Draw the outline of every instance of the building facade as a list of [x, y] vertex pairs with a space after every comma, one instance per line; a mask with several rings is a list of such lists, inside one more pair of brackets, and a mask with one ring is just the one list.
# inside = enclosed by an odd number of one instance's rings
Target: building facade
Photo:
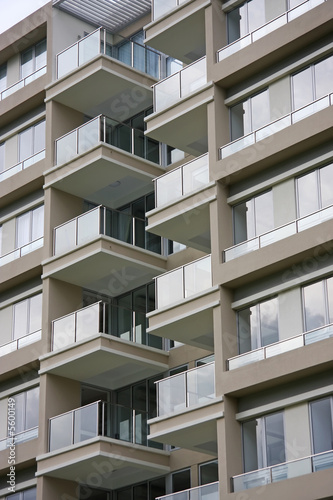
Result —
[[172, 500], [333, 499], [333, 141], [333, 4], [331, 0], [152, 0], [97, 1], [54, 0], [0, 35], [0, 498], [11, 500]]

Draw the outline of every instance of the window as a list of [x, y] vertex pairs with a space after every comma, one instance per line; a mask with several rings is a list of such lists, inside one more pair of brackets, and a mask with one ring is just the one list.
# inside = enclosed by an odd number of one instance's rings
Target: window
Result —
[[46, 65], [46, 38], [40, 42], [21, 53], [21, 77], [22, 79], [30, 75], [34, 72], [40, 69]]
[[333, 403], [332, 397], [327, 397], [310, 403], [310, 413], [312, 437], [312, 450], [313, 454], [325, 452], [333, 449], [333, 422], [332, 417], [333, 413], [332, 409]]
[[279, 340], [278, 311], [278, 299], [276, 296], [275, 298], [265, 301], [239, 311], [237, 314], [237, 319], [239, 354], [240, 354], [271, 344]]
[[34, 487], [27, 489], [13, 494], [5, 497], [5, 500], [36, 500], [36, 487]]
[[165, 477], [156, 479], [138, 484], [116, 491], [116, 500], [154, 500], [158, 497], [166, 494]]
[[5, 63], [4, 65], [0, 66], [0, 92], [1, 92], [7, 88], [7, 67]]
[[18, 434], [30, 429], [32, 429], [38, 426], [39, 398], [39, 387], [37, 387], [27, 391], [17, 394], [11, 397], [15, 400], [15, 414], [16, 418], [15, 423], [15, 433]]
[[5, 143], [1, 143], [0, 146], [0, 171], [1, 173], [4, 169], [5, 171]]
[[175, 493], [179, 491], [181, 491], [186, 490], [191, 488], [191, 473], [190, 469], [186, 469], [172, 473], [171, 477], [172, 481], [172, 492]]
[[298, 109], [321, 97], [325, 96], [333, 91], [333, 55], [300, 71], [292, 76], [292, 89], [293, 109]]
[[119, 337], [123, 339], [161, 349], [163, 348], [163, 339], [146, 332], [148, 321], [146, 317], [147, 313], [155, 310], [155, 287], [153, 282], [133, 290], [125, 294], [112, 298], [105, 296], [97, 295], [92, 292], [84, 291], [83, 300], [83, 307], [92, 304], [99, 300], [103, 300], [109, 307], [107, 318], [108, 323], [107, 332], [112, 335]]
[[201, 464], [199, 466], [199, 481], [200, 485], [203, 485], [215, 482], [219, 480], [218, 471], [218, 460], [216, 460]]
[[227, 17], [228, 37], [228, 43], [231, 43], [236, 40], [255, 30], [262, 25], [266, 23], [265, 6], [265, 0], [251, 0], [246, 2], [230, 12]]
[[44, 228], [44, 206], [40, 206], [23, 214], [17, 217], [16, 222], [16, 248], [20, 248], [42, 237]]
[[333, 164], [331, 164], [306, 174], [296, 179], [297, 199], [297, 203], [298, 217], [303, 217], [318, 210], [322, 209], [333, 204]]
[[19, 134], [19, 162], [23, 161], [28, 158], [45, 149], [45, 120], [44, 120], [26, 129]]
[[285, 450], [284, 423], [283, 412], [277, 412], [266, 416], [250, 420], [242, 424], [243, 453], [244, 467], [244, 472], [247, 472], [275, 465], [280, 463], [285, 462]]
[[234, 245], [248, 240], [273, 229], [274, 225], [273, 198], [272, 192], [271, 190], [239, 204], [233, 207]]
[[328, 324], [333, 322], [333, 277], [303, 287], [303, 300], [304, 324], [305, 332]]
[[248, 99], [235, 105], [230, 108], [231, 126], [231, 141], [235, 140], [255, 130], [257, 130], [270, 122], [270, 114], [269, 93], [267, 88], [265, 90], [248, 98]]
[[33, 296], [21, 301], [14, 304], [13, 309], [13, 340], [18, 339], [37, 331], [41, 329], [42, 301], [42, 294], [40, 294]]

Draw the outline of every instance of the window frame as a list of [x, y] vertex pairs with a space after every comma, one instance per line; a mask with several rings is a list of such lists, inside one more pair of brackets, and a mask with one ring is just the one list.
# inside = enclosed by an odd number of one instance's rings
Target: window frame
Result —
[[[47, 41], [46, 37], [35, 44], [22, 51], [20, 55], [20, 78], [23, 79], [28, 77], [37, 71], [47, 65]], [[41, 53], [45, 52], [46, 56], [45, 55], [46, 59], [45, 65], [38, 67], [37, 66], [36, 61], [37, 63], [36, 54], [36, 48], [43, 43], [45, 43], [45, 49], [46, 50]], [[26, 75], [24, 76], [23, 68], [24, 64], [22, 61], [25, 54], [32, 49], [32, 71]]]

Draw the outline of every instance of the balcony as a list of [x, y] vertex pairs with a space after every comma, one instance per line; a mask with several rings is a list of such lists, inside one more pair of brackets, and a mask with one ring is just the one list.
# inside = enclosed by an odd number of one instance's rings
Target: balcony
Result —
[[279, 342], [242, 354], [229, 359], [227, 363], [228, 370], [232, 370], [265, 359], [308, 345], [333, 337], [333, 324], [330, 324], [323, 327], [315, 329], [293, 337], [279, 341]]
[[113, 35], [103, 28], [99, 28], [86, 36], [56, 55], [56, 77], [59, 79], [102, 54], [115, 59], [133, 68], [146, 73], [156, 79], [160, 79], [161, 61], [161, 54], [136, 42], [124, 39], [123, 43], [113, 46], [111, 42]]
[[43, 238], [44, 237], [41, 237], [27, 244], [8, 253], [4, 255], [0, 256], [0, 266], [6, 265], [7, 264], [28, 254], [29, 253], [34, 251], [42, 247], [44, 243]]
[[49, 450], [50, 452], [71, 446], [81, 442], [101, 436], [115, 439], [141, 445], [148, 446], [147, 437], [147, 432], [148, 428], [147, 423], [148, 418], [147, 413], [120, 405], [112, 405], [103, 401], [99, 401], [51, 418], [49, 422]]
[[12, 85], [3, 90], [0, 94], [0, 101], [4, 100], [6, 98], [16, 92], [30, 83], [31, 83], [43, 75], [46, 74], [47, 68], [47, 66], [45, 65], [31, 74]]
[[0, 441], [0, 451], [3, 451], [12, 446], [27, 442], [38, 437], [38, 426], [26, 430], [16, 434], [14, 436], [5, 438], [1, 440]]
[[159, 254], [163, 254], [163, 246], [160, 238], [145, 232], [145, 219], [140, 219], [123, 212], [112, 210], [102, 206], [99, 206], [59, 226], [54, 229], [54, 255], [57, 256], [64, 253], [69, 252], [76, 248], [86, 244], [87, 242], [92, 241], [100, 236], [107, 236], [137, 247]]
[[156, 497], [156, 500], [219, 500], [219, 482], [215, 482], [213, 483], [207, 484], [197, 487], [186, 490], [181, 491], [160, 497]]
[[152, 94], [151, 87], [160, 76], [161, 67], [161, 54], [149, 48], [126, 39], [116, 46], [111, 43], [112, 36], [105, 29], [99, 28], [56, 55], [56, 79], [47, 87], [46, 96], [46, 101], [53, 100], [89, 116], [96, 116], [103, 113], [107, 109], [111, 109], [113, 118], [122, 121], [152, 105]]
[[291, 461], [270, 467], [232, 477], [233, 491], [236, 492], [257, 487], [261, 487], [265, 485], [283, 480], [297, 477], [328, 469], [333, 468], [333, 451], [326, 452]]
[[164, 249], [160, 238], [145, 232], [145, 220], [133, 217], [128, 214], [99, 206], [72, 219], [54, 229], [54, 240], [53, 256], [44, 261], [44, 277], [49, 276], [95, 291], [106, 290], [109, 296], [115, 296], [151, 281], [156, 274], [165, 270], [166, 262], [166, 257], [162, 256]]
[[185, 409], [209, 403], [215, 398], [215, 363], [214, 362], [168, 377], [156, 382], [157, 389], [158, 411], [158, 416], [164, 416], [175, 412], [184, 411]]
[[253, 145], [278, 132], [326, 108], [330, 107], [333, 103], [333, 92], [287, 115], [267, 125], [220, 148], [220, 159], [224, 159], [231, 155], [240, 151], [249, 146]]
[[309, 228], [322, 223], [333, 218], [333, 205], [332, 205], [325, 208], [293, 221], [249, 240], [247, 240], [225, 250], [223, 254], [224, 262], [227, 262], [241, 256], [258, 249], [274, 243], [289, 236], [294, 235]]
[[157, 382], [157, 396], [158, 416], [150, 421], [150, 433], [149, 438], [161, 442], [197, 451], [206, 452], [213, 454], [217, 452], [216, 418], [223, 416], [221, 406], [222, 399], [215, 396], [215, 363], [212, 362], [161, 380]]
[[[145, 119], [147, 126], [147, 135], [157, 140], [163, 140], [177, 148], [197, 156], [207, 151], [207, 102], [213, 100], [213, 89], [212, 84], [207, 82], [206, 65], [206, 55], [176, 73], [157, 83], [153, 86], [154, 98], [154, 113]], [[182, 134], [177, 133], [182, 129]]]
[[257, 29], [217, 51], [217, 62], [223, 61], [226, 58], [234, 54], [277, 29], [287, 24], [317, 6], [326, 1], [327, 0], [305, 0], [303, 3], [291, 9], [271, 20]]
[[153, 86], [154, 104], [154, 112], [159, 112], [167, 108], [176, 104], [180, 100], [189, 96], [207, 84], [206, 63], [206, 55], [200, 59], [184, 68], [176, 73], [160, 81]]
[[24, 160], [9, 168], [0, 172], [0, 182], [26, 169], [32, 165], [36, 163], [45, 158], [45, 149], [41, 151]]
[[209, 183], [209, 168], [208, 153], [162, 175], [154, 180], [155, 190], [155, 204], [156, 208], [147, 214], [148, 220], [147, 230], [179, 242], [202, 251], [210, 252], [210, 215], [209, 210], [210, 202], [216, 199], [216, 188], [214, 183]]
[[[201, 57], [205, 54], [205, 10], [210, 2], [203, 0], [154, 0], [152, 3], [152, 22], [145, 27], [146, 37], [145, 42], [153, 46], [158, 50], [184, 62], [188, 64]], [[180, 39], [183, 43], [178, 43]]]
[[159, 143], [144, 136], [144, 132], [102, 115], [100, 115], [81, 126], [68, 133], [56, 140], [55, 145], [56, 165], [60, 165], [69, 162], [78, 155], [81, 155], [103, 143], [120, 149], [126, 152], [157, 164], [161, 164], [160, 155], [160, 147]]
[[269, 167], [285, 161], [293, 155], [297, 155], [330, 141], [333, 125], [331, 106], [333, 102], [333, 94], [331, 93], [264, 126], [220, 148], [220, 160], [212, 168], [211, 174], [214, 179], [225, 180], [229, 184], [245, 179], [250, 175], [261, 172]]
[[[41, 357], [41, 364], [40, 373], [49, 373], [91, 384], [106, 386], [113, 389], [147, 378], [152, 377], [168, 369], [168, 353], [163, 350], [163, 339], [149, 335], [146, 331], [146, 318], [144, 314], [107, 304], [100, 301], [62, 317], [56, 319], [52, 323], [51, 352]], [[127, 325], [122, 327], [118, 323], [118, 311]]]
[[100, 488], [112, 490], [164, 475], [169, 472], [169, 453], [159, 449], [153, 449], [147, 445], [147, 413], [119, 405], [113, 405], [100, 400], [89, 405], [81, 407], [54, 417], [49, 420], [49, 441], [48, 452], [37, 457], [38, 468], [37, 476], [47, 476], [73, 481], [73, 477], [82, 479], [86, 485], [96, 487], [96, 470], [98, 474]]
[[152, 334], [206, 349], [213, 349], [213, 308], [219, 305], [219, 288], [212, 285], [211, 266], [211, 259], [210, 255], [159, 276], [155, 279], [156, 287], [156, 310], [147, 314], [149, 321], [149, 327], [147, 331]]
[[0, 357], [8, 354], [11, 353], [38, 341], [41, 340], [41, 330], [37, 330], [37, 331], [29, 333], [28, 335], [7, 343], [0, 346]]

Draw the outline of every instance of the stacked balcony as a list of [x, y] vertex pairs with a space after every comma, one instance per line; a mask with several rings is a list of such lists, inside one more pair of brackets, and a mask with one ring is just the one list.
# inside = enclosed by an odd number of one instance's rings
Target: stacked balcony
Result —
[[155, 209], [148, 213], [148, 225], [147, 230], [162, 236], [168, 237], [183, 244], [205, 252], [210, 252], [210, 224], [209, 203], [216, 199], [216, 188], [214, 184], [209, 182], [209, 174], [208, 155], [206, 154], [180, 166], [155, 179]]
[[222, 398], [215, 395], [215, 363], [212, 362], [163, 379], [157, 382], [157, 417], [149, 421], [150, 427], [150, 433], [149, 438], [157, 441], [192, 450], [208, 453], [213, 455], [217, 453], [217, 440], [216, 419], [223, 417], [222, 404]]

